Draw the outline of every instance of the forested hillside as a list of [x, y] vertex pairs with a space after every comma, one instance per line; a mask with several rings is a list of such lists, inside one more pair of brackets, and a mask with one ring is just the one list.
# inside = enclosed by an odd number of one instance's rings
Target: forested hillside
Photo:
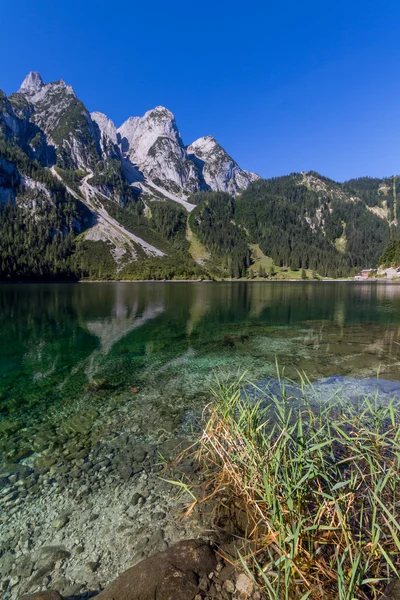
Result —
[[77, 201], [67, 192], [65, 187], [47, 170], [43, 169], [39, 163], [31, 159], [17, 147], [0, 139], [0, 180], [3, 190], [9, 192], [7, 200], [0, 207], [0, 274], [3, 279], [27, 279], [78, 278], [83, 274], [76, 256], [76, 236], [91, 223], [92, 216], [84, 204]]
[[213, 264], [208, 267], [221, 276], [238, 278], [245, 277], [250, 263], [250, 253], [248, 237], [245, 231], [235, 223], [235, 216], [236, 206], [234, 198], [227, 193], [219, 192], [201, 192], [190, 198], [199, 206], [191, 213], [189, 222], [191, 229], [210, 253], [213, 258]]
[[216, 261], [229, 276], [243, 277], [250, 265], [249, 244], [258, 244], [264, 254], [272, 258], [276, 265], [294, 270], [305, 269], [317, 272], [323, 276], [336, 277], [346, 276], [364, 267], [375, 267], [390, 238], [390, 227], [388, 221], [369, 209], [360, 198], [351, 199], [344, 187], [314, 173], [306, 180], [303, 173], [255, 182], [242, 193], [234, 198], [226, 194], [209, 192], [195, 194], [190, 200], [197, 205], [190, 218], [191, 227]]
[[382, 257], [390, 264], [396, 261], [398, 240], [396, 177], [381, 179], [364, 177], [339, 184], [314, 172], [300, 173], [264, 180], [256, 174], [243, 170], [211, 136], [200, 138], [188, 146], [184, 145], [173, 114], [164, 107], [157, 107], [141, 117], [131, 117], [119, 128], [101, 112], [90, 113], [63, 79], [46, 85], [38, 73], [30, 73], [17, 93], [7, 96], [0, 91], [0, 280], [39, 279], [134, 279], [288, 277], [339, 277], [351, 275], [363, 268], [375, 268]]
[[325, 179], [320, 180], [329, 186], [329, 193], [307, 184], [299, 173], [294, 175], [256, 182], [237, 199], [236, 206], [237, 220], [245, 226], [253, 242], [259, 243], [263, 253], [271, 256], [278, 265], [289, 265], [293, 268], [303, 268], [315, 270], [323, 275], [332, 277], [348, 275], [353, 267], [374, 266], [387, 243], [389, 238], [389, 223], [368, 210], [362, 201], [357, 200], [353, 201], [343, 195], [336, 183]]

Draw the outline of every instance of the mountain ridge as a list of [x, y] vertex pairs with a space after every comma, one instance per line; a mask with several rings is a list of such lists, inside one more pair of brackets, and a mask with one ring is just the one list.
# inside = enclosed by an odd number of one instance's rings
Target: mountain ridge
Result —
[[[0, 231], [10, 241], [13, 218], [22, 232], [34, 226], [40, 215], [43, 249], [54, 243], [53, 267], [46, 263], [45, 273], [35, 252], [37, 268], [21, 266], [20, 254], [27, 252], [22, 233], [18, 238], [21, 248], [8, 245], [0, 264], [0, 278], [58, 275], [62, 264], [72, 277], [128, 278], [165, 277], [241, 277], [254, 275], [252, 249], [257, 247], [277, 269], [319, 271], [324, 275], [339, 276], [376, 262], [390, 239], [397, 236], [396, 178], [377, 179], [361, 178], [340, 184], [313, 172], [293, 174], [264, 181], [256, 174], [243, 170], [213, 136], [205, 135], [186, 146], [183, 142], [173, 113], [160, 105], [138, 117], [131, 117], [118, 127], [104, 113], [88, 110], [63, 79], [45, 84], [39, 72], [30, 72], [24, 80], [19, 90], [8, 97], [0, 91]], [[199, 255], [207, 258], [199, 262], [193, 249], [193, 240], [203, 248]], [[65, 221], [65, 211], [78, 216]]]

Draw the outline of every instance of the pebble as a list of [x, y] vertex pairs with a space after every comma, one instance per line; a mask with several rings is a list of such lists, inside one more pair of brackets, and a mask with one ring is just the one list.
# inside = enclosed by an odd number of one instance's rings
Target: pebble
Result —
[[223, 590], [224, 588], [227, 592], [232, 593], [235, 591], [235, 584], [230, 580], [226, 580], [223, 585]]
[[54, 590], [54, 582], [58, 583], [63, 597], [74, 596], [84, 591], [101, 589], [120, 572], [125, 570], [144, 556], [166, 549], [170, 543], [189, 537], [195, 537], [197, 530], [191, 530], [188, 524], [184, 528], [178, 521], [179, 504], [171, 493], [171, 486], [160, 480], [157, 442], [140, 437], [136, 427], [136, 435], [115, 435], [114, 440], [100, 441], [91, 448], [86, 438], [92, 434], [87, 430], [79, 443], [80, 435], [73, 437], [68, 434], [62, 443], [44, 451], [40, 450], [26, 459], [35, 469], [16, 464], [10, 466], [9, 472], [1, 471], [0, 512], [0, 578], [2, 585], [1, 600], [18, 600], [24, 593], [48, 587]]
[[69, 517], [65, 515], [59, 517], [53, 521], [53, 526], [55, 530], [59, 530], [66, 526], [69, 521]]

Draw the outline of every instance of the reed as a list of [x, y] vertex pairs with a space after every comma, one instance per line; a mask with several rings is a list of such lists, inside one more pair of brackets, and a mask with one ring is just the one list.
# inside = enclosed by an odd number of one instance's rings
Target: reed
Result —
[[[249, 525], [240, 553], [240, 559], [246, 572], [256, 579], [269, 599], [325, 599], [346, 600], [379, 598], [390, 579], [400, 577], [400, 408], [394, 400], [383, 407], [378, 397], [362, 398], [356, 405], [345, 402], [337, 396], [326, 402], [288, 397], [282, 380], [280, 397], [258, 390], [256, 402], [243, 392], [242, 380], [229, 386], [218, 382], [212, 391], [214, 400], [206, 409], [202, 434], [195, 453], [204, 479], [202, 495], [190, 504], [225, 498], [244, 512]], [[225, 501], [213, 503], [220, 508]]]

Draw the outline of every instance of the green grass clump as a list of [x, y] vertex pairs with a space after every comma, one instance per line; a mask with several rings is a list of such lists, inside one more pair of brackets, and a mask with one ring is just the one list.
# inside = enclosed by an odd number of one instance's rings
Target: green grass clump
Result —
[[282, 399], [265, 393], [257, 402], [240, 392], [240, 384], [226, 386], [219, 383], [214, 390], [215, 402], [209, 406], [198, 453], [206, 480], [204, 497], [220, 498], [219, 507], [230, 502], [244, 512], [248, 523], [241, 553], [243, 566], [260, 584], [269, 599], [326, 599], [345, 600], [379, 598], [390, 579], [399, 578], [400, 564], [400, 410], [395, 401], [383, 406], [377, 397], [361, 399], [357, 406], [334, 398], [327, 402], [296, 400], [286, 396], [285, 387], [282, 382]]

